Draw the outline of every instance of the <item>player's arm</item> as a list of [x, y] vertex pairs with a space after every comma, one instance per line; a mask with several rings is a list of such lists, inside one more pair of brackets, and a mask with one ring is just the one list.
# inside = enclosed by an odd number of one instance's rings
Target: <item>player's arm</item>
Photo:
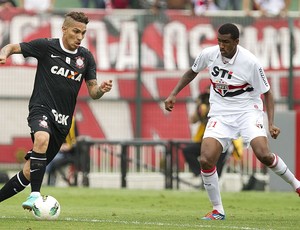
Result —
[[190, 68], [189, 70], [184, 73], [184, 74], [180, 79], [175, 87], [172, 91], [168, 98], [166, 99], [164, 103], [165, 103], [165, 109], [168, 111], [172, 111], [173, 108], [176, 101], [176, 97], [179, 92], [194, 79], [197, 75], [197, 73], [196, 73]]
[[21, 53], [21, 49], [20, 44], [9, 44], [5, 46], [1, 49], [0, 54], [0, 64], [5, 64], [6, 62], [6, 60], [10, 55], [15, 54], [19, 54]]
[[277, 137], [280, 133], [280, 129], [274, 125], [274, 101], [273, 94], [271, 89], [269, 89], [265, 94], [264, 92], [264, 97], [266, 109], [268, 119], [269, 131], [272, 138], [276, 139]]
[[96, 79], [92, 79], [94, 80], [88, 80], [86, 83], [90, 97], [93, 99], [97, 99], [101, 98], [104, 94], [110, 91], [112, 87], [112, 80], [104, 81], [99, 85], [98, 84]]

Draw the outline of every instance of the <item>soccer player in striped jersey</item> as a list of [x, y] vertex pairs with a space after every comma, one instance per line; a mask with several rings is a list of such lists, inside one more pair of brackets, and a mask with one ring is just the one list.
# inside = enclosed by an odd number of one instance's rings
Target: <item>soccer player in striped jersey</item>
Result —
[[92, 99], [98, 99], [111, 90], [112, 86], [112, 80], [103, 81], [101, 84], [97, 84], [96, 71], [96, 64], [94, 58], [89, 50], [80, 45], [85, 36], [89, 19], [83, 12], [69, 12], [65, 17], [62, 27], [62, 37], [53, 39], [43, 38], [17, 44], [9, 44], [2, 48], [0, 52], [0, 64], [4, 64], [9, 56], [13, 54], [23, 54], [24, 57], [35, 57], [38, 61], [34, 87], [29, 103], [29, 109], [28, 124], [31, 130], [31, 135], [33, 142], [32, 150], [25, 156], [26, 161], [23, 169], [8, 181], [0, 190], [0, 202], [13, 196], [23, 190], [30, 182], [31, 186], [31, 193], [27, 200], [22, 204], [22, 208], [31, 210], [35, 201], [40, 195], [41, 186], [45, 172], [46, 166], [56, 155], [69, 132], [72, 122], [72, 118], [76, 104], [77, 97], [83, 81], [86, 83], [89, 94]]
[[208, 115], [209, 119], [207, 124], [202, 143], [200, 157], [201, 173], [205, 188], [214, 209], [202, 218], [206, 220], [221, 220], [225, 219], [225, 213], [221, 198], [216, 170], [216, 163], [221, 153], [226, 151], [232, 139], [236, 139], [240, 136], [243, 138], [244, 142], [251, 146], [257, 158], [264, 164], [291, 185], [294, 190], [300, 195], [300, 183], [281, 158], [270, 150], [267, 136], [267, 132], [264, 126], [263, 119], [264, 113], [261, 95], [264, 95], [266, 111], [268, 120], [268, 130], [272, 138], [276, 139], [280, 132], [279, 128], [274, 125], [274, 102], [273, 95], [263, 69], [255, 56], [247, 50], [239, 45], [239, 31], [236, 25], [230, 23], [226, 23], [219, 28], [217, 37], [218, 41], [218, 45], [206, 48], [199, 54], [191, 68], [186, 71], [165, 101], [165, 109], [169, 111], [173, 110], [177, 94], [195, 78], [201, 70], [208, 68], [211, 83], [210, 90], [210, 110]]

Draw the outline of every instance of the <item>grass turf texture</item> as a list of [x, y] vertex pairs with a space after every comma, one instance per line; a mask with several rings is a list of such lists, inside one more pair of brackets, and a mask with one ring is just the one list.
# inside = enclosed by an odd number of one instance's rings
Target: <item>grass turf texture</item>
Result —
[[185, 191], [165, 190], [161, 191], [149, 190], [99, 189], [70, 187], [64, 188], [43, 187], [42, 193], [54, 196], [61, 203], [61, 213], [59, 219], [55, 221], [39, 221], [35, 220], [32, 214], [22, 209], [21, 204], [26, 198], [30, 192], [29, 188], [12, 198], [0, 203], [0, 229], [12, 229], [16, 230], [21, 229], [31, 230], [40, 229], [73, 229], [79, 230], [98, 229], [215, 229], [244, 229], [248, 230], [261, 229], [287, 229], [291, 230], [300, 228], [300, 220], [299, 216], [300, 208], [299, 204], [300, 200], [294, 192], [254, 192], [222, 193], [223, 201], [226, 211], [226, 221], [208, 221], [200, 220], [201, 217], [211, 210], [207, 195], [204, 191]]

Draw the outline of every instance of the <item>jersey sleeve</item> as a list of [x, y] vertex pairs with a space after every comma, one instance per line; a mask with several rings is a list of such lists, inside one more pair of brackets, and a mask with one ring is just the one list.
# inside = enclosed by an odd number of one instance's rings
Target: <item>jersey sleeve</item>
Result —
[[203, 70], [208, 67], [209, 55], [209, 49], [207, 48], [203, 50], [197, 57], [194, 62], [192, 66], [192, 70], [196, 73], [198, 73], [202, 70]]
[[270, 85], [264, 71], [262, 66], [257, 63], [254, 65], [253, 72], [251, 81], [250, 85], [251, 84], [255, 91], [256, 91], [261, 94], [265, 93], [266, 92], [270, 89]]
[[39, 39], [33, 40], [29, 42], [24, 42], [20, 43], [22, 53], [25, 58], [28, 57], [34, 57], [38, 59], [44, 57], [45, 54], [48, 48], [48, 41], [45, 37], [44, 39]]
[[86, 72], [85, 79], [86, 81], [96, 79], [96, 63], [94, 58], [90, 51], [87, 51], [87, 55], [86, 55], [88, 62], [87, 70]]

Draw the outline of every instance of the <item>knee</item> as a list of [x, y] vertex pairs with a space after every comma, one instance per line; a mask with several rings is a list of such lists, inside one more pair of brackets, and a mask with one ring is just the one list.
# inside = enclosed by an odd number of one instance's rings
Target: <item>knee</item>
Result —
[[271, 153], [267, 153], [269, 154], [266, 154], [258, 156], [257, 157], [261, 163], [262, 163], [267, 166], [273, 165], [272, 164], [274, 160], [274, 155]]
[[255, 148], [253, 148], [255, 155], [260, 162], [267, 166], [273, 165], [272, 164], [274, 160], [274, 156], [270, 151], [268, 145], [262, 145], [260, 146], [255, 146]]
[[206, 155], [202, 153], [200, 155], [200, 164], [202, 169], [207, 170], [212, 169], [215, 165], [214, 163], [210, 158], [206, 157]]
[[41, 132], [43, 133], [36, 133], [34, 140], [34, 145], [36, 150], [37, 149], [41, 151], [44, 150], [46, 151], [47, 148], [49, 143], [49, 134], [45, 132]]

